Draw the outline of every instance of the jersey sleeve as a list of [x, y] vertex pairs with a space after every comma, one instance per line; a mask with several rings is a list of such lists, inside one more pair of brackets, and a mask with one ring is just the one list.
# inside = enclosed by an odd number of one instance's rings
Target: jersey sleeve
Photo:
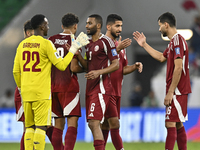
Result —
[[163, 52], [163, 55], [166, 59], [167, 57], [168, 48], [164, 50], [166, 51]]
[[19, 48], [18, 46], [16, 53], [14, 61], [13, 72], [13, 76], [17, 86], [20, 88], [21, 86], [21, 75], [20, 64], [20, 60], [19, 62], [20, 58], [19, 59], [20, 55], [19, 52]]
[[102, 38], [102, 40], [105, 52], [106, 52], [110, 61], [113, 61], [114, 59], [118, 59], [118, 54], [116, 50], [116, 47], [114, 41], [110, 40], [112, 39], [106, 38], [108, 39]]
[[173, 44], [174, 60], [177, 58], [182, 58], [183, 60], [184, 52], [184, 48], [185, 50], [184, 45], [184, 43], [181, 38], [180, 36], [176, 36], [174, 39]]

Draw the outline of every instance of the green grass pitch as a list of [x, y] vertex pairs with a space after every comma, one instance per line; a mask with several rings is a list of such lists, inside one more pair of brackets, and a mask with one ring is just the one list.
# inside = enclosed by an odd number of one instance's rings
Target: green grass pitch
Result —
[[[138, 142], [134, 143], [124, 143], [124, 149], [127, 150], [160, 150], [164, 149], [164, 143], [149, 143]], [[94, 150], [93, 143], [79, 142], [78, 141], [75, 145], [75, 146], [74, 150]], [[20, 147], [19, 143], [0, 143], [0, 150], [19, 150], [20, 148]], [[188, 150], [196, 150], [200, 149], [200, 142], [188, 142]], [[112, 143], [107, 143], [106, 148], [106, 150], [115, 150], [114, 145], [113, 147]], [[51, 144], [47, 143], [46, 142], [45, 150], [53, 150], [53, 148]], [[178, 150], [177, 146], [176, 144], [174, 150]]]

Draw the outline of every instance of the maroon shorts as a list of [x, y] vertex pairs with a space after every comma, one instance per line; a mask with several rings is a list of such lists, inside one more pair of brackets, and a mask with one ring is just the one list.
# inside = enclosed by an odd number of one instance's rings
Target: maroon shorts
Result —
[[171, 106], [166, 107], [166, 111], [165, 120], [167, 122], [184, 122], [188, 120], [187, 109], [187, 107], [188, 95], [174, 95], [173, 98], [171, 105]]
[[21, 121], [24, 122], [24, 110], [22, 105], [21, 96], [19, 93], [19, 91], [17, 87], [16, 86], [14, 98], [16, 113], [16, 119], [17, 121]]
[[86, 95], [86, 115], [87, 121], [91, 119], [94, 120], [100, 120], [101, 122], [101, 124], [104, 120], [105, 113], [109, 103], [111, 95], [108, 95], [100, 93], [95, 93], [97, 94], [90, 95]]
[[76, 116], [80, 117], [81, 115], [80, 97], [79, 93], [74, 93], [60, 92], [53, 92], [52, 95], [52, 117], [63, 117], [72, 116]]
[[110, 98], [110, 102], [109, 103], [105, 114], [105, 118], [109, 118], [116, 117], [120, 118], [120, 107], [121, 97], [117, 96], [111, 96]]

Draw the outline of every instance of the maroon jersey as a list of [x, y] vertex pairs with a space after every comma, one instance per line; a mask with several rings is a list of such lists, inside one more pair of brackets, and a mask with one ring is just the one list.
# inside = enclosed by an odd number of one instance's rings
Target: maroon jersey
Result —
[[[116, 47], [113, 40], [108, 37], [104, 35], [100, 37], [100, 39], [94, 42], [91, 39], [90, 42], [86, 47], [86, 55], [88, 63], [88, 72], [95, 70], [103, 69], [109, 66], [112, 60], [119, 58], [117, 56]], [[113, 91], [110, 79], [110, 74], [103, 74], [105, 75], [101, 75], [97, 78], [92, 80], [87, 80], [86, 91], [86, 95], [91, 95], [95, 93], [109, 94], [110, 96], [113, 92]]]
[[[70, 69], [70, 65], [67, 67], [65, 71], [61, 71], [54, 66], [52, 64], [51, 81], [51, 86], [52, 92], [63, 92], [78, 93], [79, 91], [79, 86], [77, 77], [76, 73], [72, 73]], [[66, 54], [67, 56], [68, 51], [65, 46], [65, 45], [67, 42], [70, 46], [71, 44], [71, 36], [72, 35], [68, 34], [61, 33], [50, 37], [49, 40], [51, 40], [55, 46], [61, 57], [65, 57]]]
[[[121, 96], [121, 94], [123, 79], [123, 67], [126, 66], [127, 66], [128, 62], [126, 55], [126, 51], [124, 48], [123, 51], [122, 49], [118, 55], [119, 65], [119, 69], [112, 73], [111, 72], [110, 78], [111, 76], [111, 82], [113, 87], [114, 93], [113, 95], [118, 96], [122, 97]], [[118, 41], [115, 42], [116, 48], [118, 44]]]
[[169, 44], [167, 49], [164, 51], [163, 56], [167, 58], [167, 63], [166, 82], [166, 92], [168, 92], [168, 90], [171, 84], [173, 75], [174, 67], [174, 60], [179, 57], [183, 60], [183, 64], [182, 65], [183, 67], [181, 77], [179, 82], [175, 90], [175, 94], [178, 95], [186, 94], [191, 93], [191, 89], [189, 73], [189, 69], [188, 54], [188, 47], [186, 42], [184, 38], [179, 34], [175, 34]]

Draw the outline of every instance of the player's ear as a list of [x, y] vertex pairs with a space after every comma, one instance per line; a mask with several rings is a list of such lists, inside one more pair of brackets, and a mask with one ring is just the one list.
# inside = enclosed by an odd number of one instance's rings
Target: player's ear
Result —
[[101, 24], [99, 23], [97, 23], [97, 28], [100, 29], [101, 29]]
[[39, 25], [40, 29], [43, 30], [44, 30], [45, 26], [44, 28], [44, 24]]
[[170, 27], [169, 26], [169, 23], [166, 22], [164, 23], [166, 28]]
[[109, 32], [111, 29], [111, 25], [109, 24], [107, 24], [106, 27]]
[[78, 24], [75, 24], [74, 27], [75, 30], [77, 30], [78, 26]]
[[64, 27], [65, 26], [61, 25], [61, 28], [64, 29]]

